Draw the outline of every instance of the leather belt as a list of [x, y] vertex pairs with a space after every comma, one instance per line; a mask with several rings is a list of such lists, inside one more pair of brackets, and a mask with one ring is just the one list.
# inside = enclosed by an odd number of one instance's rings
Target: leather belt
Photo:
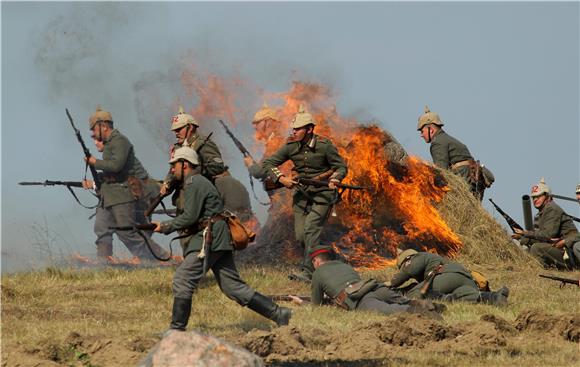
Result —
[[456, 163], [450, 166], [451, 170], [454, 170], [460, 167], [464, 166], [468, 166], [476, 162], [473, 160], [465, 160]]

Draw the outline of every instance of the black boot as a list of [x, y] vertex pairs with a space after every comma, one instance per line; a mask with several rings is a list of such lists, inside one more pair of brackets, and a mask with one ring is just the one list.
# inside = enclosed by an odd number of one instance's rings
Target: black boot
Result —
[[270, 299], [257, 292], [256, 291], [254, 295], [248, 304], [248, 308], [269, 319], [275, 322], [279, 326], [288, 325], [289, 321], [291, 317], [291, 310], [288, 308], [279, 306]]
[[491, 304], [499, 306], [507, 306], [508, 302], [507, 300], [509, 295], [509, 289], [505, 286], [497, 291], [493, 292], [481, 292], [480, 295], [479, 302], [484, 303]]
[[185, 331], [190, 315], [191, 311], [192, 299], [178, 298], [174, 298], [172, 314], [172, 320], [170, 325], [170, 329]]

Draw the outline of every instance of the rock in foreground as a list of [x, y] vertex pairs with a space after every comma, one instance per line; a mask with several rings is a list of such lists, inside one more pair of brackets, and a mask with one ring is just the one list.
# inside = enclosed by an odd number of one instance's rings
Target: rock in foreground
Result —
[[218, 338], [200, 333], [196, 331], [183, 332], [177, 331], [169, 331], [163, 338], [149, 353], [145, 359], [139, 366], [144, 367], [178, 366], [187, 367], [219, 367], [223, 366], [250, 367], [260, 367], [264, 366], [262, 360], [257, 356], [244, 349], [240, 348]]

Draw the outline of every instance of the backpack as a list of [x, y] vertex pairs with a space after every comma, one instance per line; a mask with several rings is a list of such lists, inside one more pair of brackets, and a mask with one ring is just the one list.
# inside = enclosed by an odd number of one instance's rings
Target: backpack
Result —
[[489, 282], [487, 278], [480, 272], [473, 270], [470, 271], [470, 272], [473, 279], [480, 291], [484, 291], [488, 292], [490, 291]]

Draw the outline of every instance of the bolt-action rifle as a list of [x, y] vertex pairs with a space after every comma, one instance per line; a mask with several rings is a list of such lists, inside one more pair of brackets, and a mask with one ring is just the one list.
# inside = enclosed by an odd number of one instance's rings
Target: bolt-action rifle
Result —
[[561, 288], [566, 284], [573, 284], [579, 287], [580, 287], [580, 280], [576, 279], [572, 279], [554, 276], [549, 275], [539, 274], [539, 278], [540, 277], [557, 281], [561, 282], [560, 287]]
[[[87, 159], [91, 157], [91, 154], [84, 141], [78, 128], [74, 124], [73, 120], [67, 108], [65, 110], [67, 116], [74, 131], [78, 141], [80, 144]], [[87, 162], [85, 169], [85, 173], [87, 168], [90, 168], [91, 174], [96, 185], [97, 191], [101, 188], [101, 181], [99, 176], [95, 168]]]
[[[152, 200], [150, 205], [144, 213], [145, 217], [150, 217], [153, 213], [158, 205], [161, 204], [165, 211], [165, 208], [162, 203], [162, 200], [166, 197], [170, 195], [173, 190], [173, 182], [170, 182], [165, 195], [159, 194]], [[197, 152], [199, 156], [200, 151], [210, 138], [212, 136], [213, 132], [206, 137], [200, 146], [196, 150], [196, 154]], [[171, 174], [171, 169], [168, 174]]]
[[[220, 124], [222, 125], [225, 130], [227, 135], [231, 138], [235, 145], [239, 150], [242, 154], [244, 158], [249, 157], [255, 162], [255, 160], [247, 149], [233, 133], [226, 124], [223, 120], [219, 120]], [[270, 178], [268, 177], [262, 180], [265, 191], [269, 191], [280, 187], [275, 187], [276, 184], [272, 182]], [[257, 196], [255, 192], [254, 184], [253, 179], [254, 179], [248, 169], [251, 187], [254, 198], [261, 204], [264, 205], [269, 205], [269, 204], [261, 201]]]
[[156, 225], [151, 223], [147, 223], [145, 224], [141, 224], [125, 226], [110, 226], [109, 229], [114, 230], [122, 231], [137, 230], [151, 231], [155, 229]]
[[517, 229], [518, 230], [522, 231], [521, 236], [524, 237], [537, 240], [537, 241], [549, 243], [556, 243], [561, 239], [557, 238], [553, 238], [542, 236], [536, 235], [529, 233], [522, 228], [516, 221], [505, 212], [489, 197], [489, 200], [493, 205], [498, 212], [502, 215], [507, 222], [510, 228], [515, 234]]
[[43, 182], [21, 182], [17, 183], [20, 185], [29, 186], [58, 186], [77, 187], [82, 188], [83, 186], [81, 181], [58, 181], [46, 180]]
[[[288, 295], [268, 295], [267, 297], [271, 299], [276, 302], [280, 301], [287, 302], [293, 302], [292, 298]], [[298, 298], [307, 303], [311, 302], [311, 297], [309, 296], [293, 296]]]
[[[302, 178], [298, 178], [296, 179], [299, 184], [320, 187], [328, 187], [330, 182], [328, 181], [314, 179]], [[353, 185], [338, 183], [333, 184], [338, 188], [340, 189], [363, 190], [370, 190], [371, 188], [369, 187]]]

